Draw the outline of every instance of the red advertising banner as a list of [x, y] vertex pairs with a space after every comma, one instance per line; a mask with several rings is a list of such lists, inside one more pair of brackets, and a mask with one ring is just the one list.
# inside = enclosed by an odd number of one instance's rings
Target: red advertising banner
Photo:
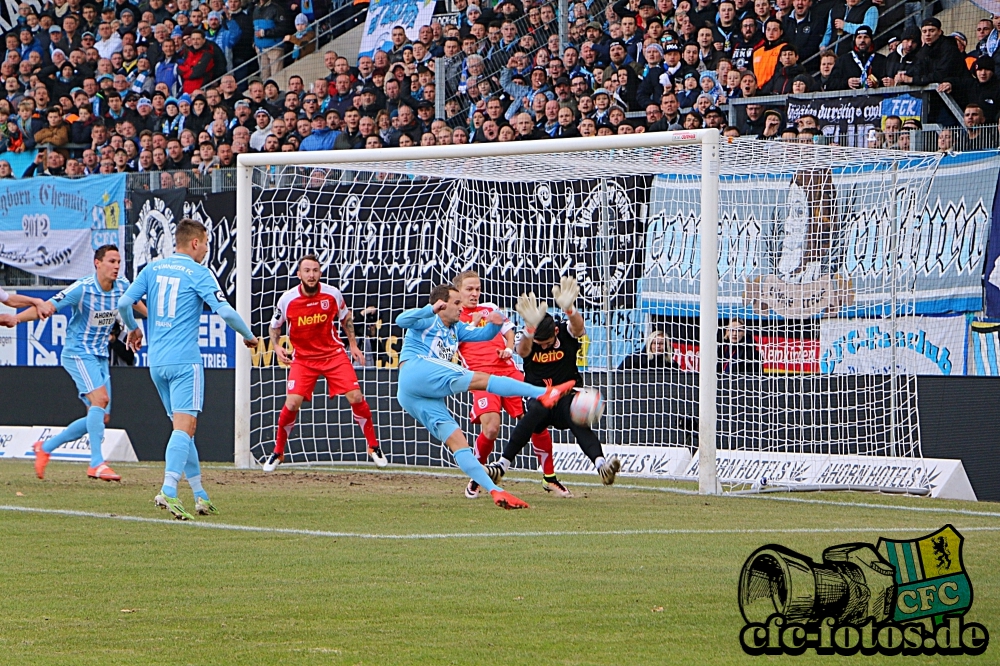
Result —
[[[763, 372], [767, 374], [808, 374], [820, 372], [819, 363], [820, 343], [819, 339], [803, 339], [778, 336], [755, 336], [755, 342], [761, 361]], [[687, 372], [698, 372], [700, 368], [699, 345], [677, 342], [673, 342], [673, 359], [680, 370]]]

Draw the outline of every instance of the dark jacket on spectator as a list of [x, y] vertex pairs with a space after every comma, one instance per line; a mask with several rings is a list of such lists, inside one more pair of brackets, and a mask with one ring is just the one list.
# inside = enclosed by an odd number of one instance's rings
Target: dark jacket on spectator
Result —
[[664, 70], [663, 66], [650, 67], [646, 75], [639, 84], [636, 94], [636, 102], [640, 110], [651, 104], [659, 104], [663, 91], [663, 85], [659, 82]]
[[786, 67], [779, 65], [776, 69], [771, 79], [764, 85], [759, 94], [764, 95], [768, 95], [787, 94], [792, 92], [792, 82], [799, 74], [805, 74], [805, 68], [801, 65], [797, 64], [790, 67]]
[[338, 150], [363, 148], [365, 140], [360, 134], [360, 131], [356, 130], [354, 132], [344, 129], [338, 135], [334, 143], [333, 149]]
[[980, 83], [977, 79], [973, 82], [970, 88], [968, 96], [968, 103], [977, 103], [982, 108], [987, 120], [988, 124], [995, 124], [1000, 114], [1000, 80], [995, 75], [986, 83]]
[[859, 53], [855, 50], [844, 54], [839, 57], [830, 78], [834, 80], [829, 90], [846, 90], [850, 88], [848, 81], [852, 78], [860, 78], [862, 71], [862, 66], [868, 62], [870, 56], [872, 60], [869, 70], [870, 75], [878, 79], [880, 87], [883, 78], [888, 76], [887, 57], [879, 53], [869, 54]]
[[906, 73], [913, 77], [913, 85], [922, 86], [934, 83], [949, 82], [952, 86], [961, 106], [964, 99], [965, 94], [971, 82], [971, 75], [965, 63], [963, 54], [959, 50], [954, 38], [942, 36], [934, 44], [927, 46], [921, 46], [915, 55], [913, 65], [907, 69]]
[[[784, 18], [784, 40], [788, 43], [795, 45], [798, 51], [799, 62], [802, 63], [819, 52], [819, 46], [822, 40], [826, 21], [826, 15], [819, 16], [814, 8], [808, 11], [805, 18], [801, 21], [796, 20], [793, 12]], [[818, 71], [819, 59], [815, 58], [803, 66], [810, 72]]]

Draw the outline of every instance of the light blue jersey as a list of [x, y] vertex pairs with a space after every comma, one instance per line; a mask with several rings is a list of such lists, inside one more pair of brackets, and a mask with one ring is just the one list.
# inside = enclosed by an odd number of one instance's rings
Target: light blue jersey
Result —
[[209, 269], [197, 263], [188, 255], [179, 253], [152, 262], [145, 267], [124, 294], [134, 302], [146, 295], [148, 312], [147, 333], [150, 348], [148, 362], [150, 367], [178, 364], [202, 364], [202, 358], [198, 342], [200, 319], [205, 303], [214, 313], [228, 305], [216, 278]]
[[480, 327], [475, 327], [459, 322], [447, 327], [433, 311], [433, 306], [429, 304], [424, 307], [405, 311], [397, 317], [396, 324], [406, 330], [400, 357], [400, 363], [416, 358], [435, 359], [452, 362], [458, 351], [459, 342], [491, 341], [502, 330], [500, 325], [490, 324]]
[[117, 305], [120, 298], [129, 287], [129, 282], [123, 278], [116, 278], [110, 291], [104, 291], [96, 277], [90, 276], [79, 280], [54, 296], [49, 300], [58, 311], [71, 306], [72, 312], [67, 328], [63, 355], [72, 357], [93, 356], [105, 358], [109, 357], [108, 344], [110, 331], [118, 317]]

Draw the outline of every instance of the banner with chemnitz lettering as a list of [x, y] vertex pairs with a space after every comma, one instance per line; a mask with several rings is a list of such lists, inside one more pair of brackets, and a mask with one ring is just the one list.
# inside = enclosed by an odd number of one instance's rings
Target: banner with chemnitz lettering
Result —
[[[983, 310], [983, 275], [1000, 163], [997, 150], [946, 155], [930, 179], [932, 167], [898, 168], [896, 198], [878, 180], [886, 175], [842, 167], [780, 172], [749, 185], [742, 177], [724, 177], [720, 186], [719, 231], [719, 315], [749, 318], [883, 317], [894, 302], [899, 313], [925, 315], [973, 312]], [[691, 316], [698, 312], [698, 278], [700, 270], [699, 178], [660, 176], [654, 182], [647, 223], [646, 256], [641, 289], [644, 308], [657, 314]], [[763, 147], [777, 159], [786, 148], [775, 141]], [[888, 258], [896, 254], [895, 266]]]
[[126, 174], [98, 175], [80, 179], [41, 177], [29, 179], [0, 181], [0, 263], [11, 265], [33, 274], [56, 279], [77, 279], [93, 273], [93, 250], [110, 242], [124, 248], [124, 205]]

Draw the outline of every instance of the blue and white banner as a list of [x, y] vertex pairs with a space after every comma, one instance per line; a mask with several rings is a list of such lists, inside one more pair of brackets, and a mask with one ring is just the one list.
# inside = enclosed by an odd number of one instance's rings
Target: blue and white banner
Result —
[[965, 315], [940, 317], [899, 317], [894, 320], [864, 319], [824, 319], [821, 324], [819, 371], [826, 374], [891, 374], [894, 366], [897, 373], [908, 375], [962, 375], [964, 368], [965, 344], [967, 326]]
[[418, 40], [419, 26], [430, 25], [436, 4], [436, 0], [370, 0], [365, 27], [359, 51], [359, 56], [372, 56], [377, 49], [388, 52], [393, 48], [391, 37], [392, 28], [398, 25], [403, 26], [410, 42]]
[[29, 179], [0, 181], [0, 263], [11, 265], [33, 274], [58, 279], [77, 279], [93, 272], [93, 250], [102, 245], [112, 243], [124, 248], [124, 208], [126, 174], [99, 175], [78, 179], [39, 177]]
[[[913, 306], [907, 314], [942, 314], [977, 311], [983, 308], [982, 278], [1000, 163], [1000, 153], [989, 151], [945, 156], [930, 180], [933, 164], [913, 171], [901, 167], [896, 176], [899, 193], [891, 197], [892, 172], [850, 168], [814, 169], [778, 174], [749, 183], [745, 178], [724, 177], [720, 190], [719, 314], [755, 318], [830, 316], [849, 317], [880, 316], [891, 302]], [[700, 177], [659, 176], [655, 182], [647, 220], [646, 253], [641, 289], [643, 306], [653, 313], [691, 316], [698, 312], [698, 278], [700, 271]], [[886, 260], [894, 250], [900, 257], [898, 265], [890, 271]], [[920, 209], [915, 208], [916, 199], [929, 184], [928, 196]], [[901, 233], [891, 233], [901, 223]], [[782, 150], [777, 143], [768, 150]]]
[[[69, 320], [68, 314], [56, 313], [47, 319], [19, 324], [15, 329], [0, 328], [0, 365], [39, 366], [59, 366]], [[199, 342], [204, 368], [235, 368], [235, 334], [218, 315], [205, 311], [201, 316], [199, 331]], [[18, 290], [19, 293], [43, 299], [49, 299], [58, 292], [53, 290]], [[136, 366], [146, 366], [148, 347], [144, 346], [136, 356]], [[136, 319], [144, 334], [144, 339], [149, 340], [144, 329], [146, 319]]]
[[1000, 376], [1000, 321], [996, 320], [972, 321], [968, 333], [968, 343], [966, 357], [966, 374], [976, 376]]

